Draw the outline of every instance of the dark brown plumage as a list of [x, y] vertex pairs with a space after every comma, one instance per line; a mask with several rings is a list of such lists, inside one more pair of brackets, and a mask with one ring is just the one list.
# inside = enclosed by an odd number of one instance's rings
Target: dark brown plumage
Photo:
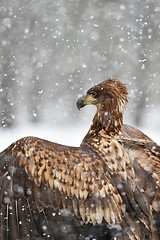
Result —
[[97, 106], [97, 110], [91, 126], [80, 147], [71, 147], [62, 145], [33, 137], [28, 137], [18, 140], [6, 149], [0, 155], [0, 239], [34, 239], [34, 235], [36, 230], [32, 231], [30, 225], [33, 219], [29, 220], [22, 208], [28, 208], [29, 201], [35, 204], [40, 212], [52, 206], [55, 209], [68, 208], [71, 214], [83, 219], [84, 223], [89, 223], [91, 220], [94, 225], [100, 223], [104, 220], [109, 224], [119, 223], [125, 232], [117, 238], [127, 240], [158, 239], [152, 213], [154, 211], [158, 212], [160, 208], [160, 172], [160, 147], [149, 138], [138, 130], [127, 125], [123, 125], [123, 114], [127, 101], [127, 91], [126, 86], [116, 79], [109, 79], [93, 87], [81, 98], [77, 102], [78, 109], [92, 103]]

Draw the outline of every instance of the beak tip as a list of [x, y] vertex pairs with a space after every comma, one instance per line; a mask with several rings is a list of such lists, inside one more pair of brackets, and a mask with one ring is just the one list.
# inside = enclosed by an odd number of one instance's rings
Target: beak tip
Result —
[[81, 97], [77, 100], [77, 107], [79, 111], [80, 109], [81, 108], [85, 106], [84, 103], [85, 100]]
[[80, 107], [77, 105], [78, 110], [80, 111]]

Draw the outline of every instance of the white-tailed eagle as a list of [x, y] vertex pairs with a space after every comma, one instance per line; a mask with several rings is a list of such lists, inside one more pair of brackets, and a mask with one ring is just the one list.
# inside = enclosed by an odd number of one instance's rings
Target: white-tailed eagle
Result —
[[35, 232], [33, 230], [34, 219], [29, 214], [25, 213], [25, 209], [28, 202], [33, 202], [40, 212], [49, 207], [56, 209], [67, 208], [71, 214], [81, 218], [87, 225], [91, 220], [93, 224], [99, 224], [105, 221], [109, 224], [114, 224], [119, 223], [124, 230], [123, 237], [119, 235], [119, 239], [130, 239], [134, 240], [151, 239], [158, 239], [155, 224], [153, 217], [153, 212], [159, 212], [160, 208], [160, 147], [140, 131], [130, 126], [123, 124], [123, 113], [128, 99], [126, 86], [117, 79], [111, 78], [98, 84], [89, 89], [85, 95], [78, 99], [76, 107], [81, 108], [89, 104], [95, 105], [97, 109], [93, 122], [87, 134], [79, 147], [70, 147], [34, 137], [25, 137], [15, 142], [0, 153], [0, 239], [8, 240], [23, 239], [34, 239]]

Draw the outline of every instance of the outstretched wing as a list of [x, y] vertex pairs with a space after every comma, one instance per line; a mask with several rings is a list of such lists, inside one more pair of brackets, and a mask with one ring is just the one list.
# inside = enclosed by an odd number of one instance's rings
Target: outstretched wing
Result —
[[[117, 222], [121, 222], [125, 212], [125, 208], [121, 197], [116, 188], [112, 183], [112, 179], [110, 174], [105, 171], [104, 164], [100, 157], [96, 153], [86, 146], [78, 148], [65, 146], [40, 139], [32, 137], [26, 137], [14, 143], [0, 154], [0, 188], [1, 192], [0, 197], [0, 231], [1, 239], [7, 239], [8, 234], [6, 226], [11, 230], [13, 229], [16, 236], [27, 234], [28, 238], [35, 233], [27, 232], [30, 228], [28, 219], [18, 212], [23, 210], [28, 202], [35, 203], [39, 211], [43, 211], [47, 207], [51, 206], [55, 209], [67, 208], [72, 214], [82, 218], [84, 222], [88, 223], [91, 219], [94, 224], [102, 222], [103, 218], [110, 224]], [[20, 232], [20, 226], [16, 233], [16, 223], [20, 221], [24, 230]]]

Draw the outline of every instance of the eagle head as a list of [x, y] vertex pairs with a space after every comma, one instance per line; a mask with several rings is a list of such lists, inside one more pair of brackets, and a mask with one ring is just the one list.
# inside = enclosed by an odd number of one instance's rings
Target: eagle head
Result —
[[77, 100], [77, 105], [78, 109], [79, 109], [87, 105], [93, 104], [94, 105], [98, 107], [100, 105], [105, 108], [107, 108], [109, 105], [111, 108], [115, 108], [117, 106], [125, 106], [128, 101], [128, 94], [127, 89], [125, 84], [124, 84], [119, 80], [115, 78], [110, 78], [90, 88], [85, 95], [84, 95]]

